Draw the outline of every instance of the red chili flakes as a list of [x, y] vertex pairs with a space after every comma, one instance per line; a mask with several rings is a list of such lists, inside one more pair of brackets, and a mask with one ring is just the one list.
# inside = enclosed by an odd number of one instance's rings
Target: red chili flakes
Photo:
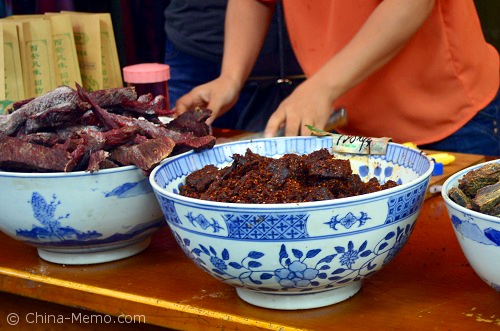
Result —
[[252, 203], [257, 204], [306, 202], [328, 200], [359, 195], [382, 190], [399, 185], [391, 180], [381, 185], [376, 178], [372, 178], [367, 182], [363, 182], [357, 174], [353, 174], [349, 161], [335, 158], [326, 148], [305, 155], [287, 154], [280, 158], [271, 158], [258, 155], [247, 149], [245, 155], [233, 154], [233, 163], [229, 166], [219, 169], [213, 165], [208, 165], [188, 175], [186, 179], [186, 184], [180, 187], [180, 195], [204, 200], [235, 203]]

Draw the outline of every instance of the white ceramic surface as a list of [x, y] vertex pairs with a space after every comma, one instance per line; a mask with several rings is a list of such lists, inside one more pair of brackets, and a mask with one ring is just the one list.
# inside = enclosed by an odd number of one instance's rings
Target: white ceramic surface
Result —
[[454, 187], [458, 187], [459, 181], [465, 174], [472, 170], [477, 169], [489, 163], [500, 162], [500, 159], [487, 162], [475, 165], [465, 169], [449, 177], [442, 186], [442, 195], [445, 201], [447, 208], [457, 239], [464, 254], [469, 263], [480, 278], [494, 289], [500, 292], [500, 218], [493, 216], [477, 212], [463, 207], [457, 204], [450, 199], [447, 192]]
[[306, 154], [321, 148], [331, 148], [332, 140], [328, 137], [289, 137], [235, 142], [216, 146], [212, 149], [199, 153], [189, 152], [167, 160], [153, 170], [150, 180], [174, 236], [186, 255], [202, 269], [222, 282], [236, 287], [240, 298], [254, 305], [268, 308], [289, 310], [321, 307], [345, 300], [359, 291], [363, 279], [376, 272], [386, 264], [401, 250], [411, 234], [422, 205], [433, 167], [432, 162], [419, 151], [400, 145], [390, 143], [386, 156], [343, 156], [351, 159], [352, 168], [365, 180], [374, 176], [383, 182], [391, 178], [401, 184], [394, 188], [361, 196], [318, 202], [279, 204], [243, 204], [212, 202], [189, 198], [177, 194], [179, 186], [188, 174], [208, 164], [223, 166], [230, 164], [233, 153], [244, 154], [247, 148], [260, 155], [276, 157], [289, 153]]
[[133, 166], [102, 170], [92, 173], [81, 172], [65, 173], [24, 173], [0, 172], [0, 230], [15, 239], [36, 247], [40, 257], [48, 261], [61, 264], [91, 264], [111, 261], [135, 255], [145, 249], [149, 244], [151, 235], [163, 225], [165, 221], [148, 179], [142, 174], [141, 170]]

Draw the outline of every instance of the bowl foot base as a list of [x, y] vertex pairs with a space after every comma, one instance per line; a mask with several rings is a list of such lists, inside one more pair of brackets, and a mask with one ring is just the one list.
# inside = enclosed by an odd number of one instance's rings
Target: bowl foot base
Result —
[[143, 251], [149, 246], [151, 240], [150, 236], [141, 241], [133, 243], [133, 244], [100, 250], [90, 251], [83, 249], [78, 249], [70, 250], [66, 249], [62, 250], [53, 250], [55, 249], [48, 250], [41, 248], [37, 249], [39, 257], [47, 261], [60, 264], [73, 265], [95, 264], [113, 261], [125, 258], [135, 255]]
[[242, 288], [236, 288], [237, 293], [240, 298], [245, 301], [256, 306], [266, 308], [286, 310], [293, 310], [317, 308], [326, 306], [341, 302], [355, 295], [361, 288], [362, 281], [358, 281], [351, 284], [341, 287], [321, 292], [309, 293], [294, 293], [280, 294], [259, 292]]

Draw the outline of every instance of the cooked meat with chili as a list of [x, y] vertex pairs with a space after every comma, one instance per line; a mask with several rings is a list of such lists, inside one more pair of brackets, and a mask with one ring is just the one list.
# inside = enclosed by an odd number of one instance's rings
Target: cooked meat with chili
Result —
[[259, 155], [247, 149], [245, 155], [234, 154], [232, 165], [219, 169], [213, 165], [208, 165], [188, 175], [185, 184], [180, 186], [180, 195], [205, 200], [222, 202], [263, 204], [278, 203], [291, 203], [327, 200], [359, 195], [378, 191], [397, 186], [396, 181], [390, 180], [381, 185], [376, 178], [372, 178], [367, 182], [363, 182], [358, 174], [354, 174], [350, 165], [350, 161], [336, 158], [326, 148], [304, 155], [286, 154], [280, 158], [271, 158]]

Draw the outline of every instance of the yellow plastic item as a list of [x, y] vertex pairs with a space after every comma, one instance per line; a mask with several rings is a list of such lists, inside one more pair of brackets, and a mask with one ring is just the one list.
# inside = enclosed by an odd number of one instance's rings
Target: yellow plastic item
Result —
[[410, 148], [418, 149], [417, 145], [415, 143], [411, 142], [407, 142], [402, 144], [403, 145]]
[[455, 161], [455, 156], [451, 154], [447, 153], [435, 153], [433, 154], [432, 154], [427, 155], [431, 158], [435, 160], [435, 162], [442, 163], [443, 165], [447, 165]]

